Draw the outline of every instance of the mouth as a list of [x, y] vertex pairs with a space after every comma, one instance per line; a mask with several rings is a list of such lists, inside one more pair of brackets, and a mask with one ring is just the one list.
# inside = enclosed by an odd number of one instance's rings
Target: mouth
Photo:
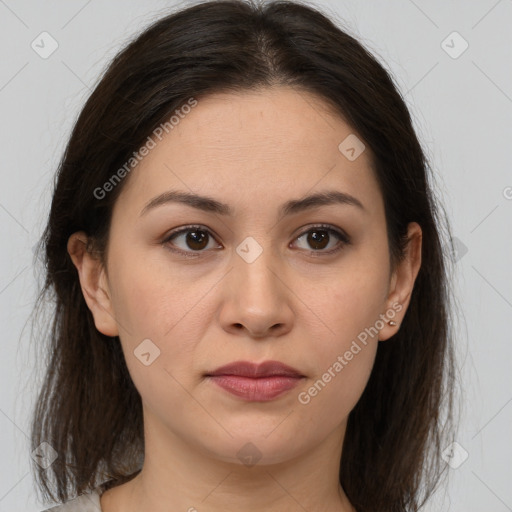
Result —
[[299, 384], [306, 377], [294, 368], [277, 361], [266, 361], [260, 364], [243, 361], [238, 361], [221, 367], [211, 372], [204, 374], [208, 379], [231, 394], [249, 401], [270, 401], [284, 394]]

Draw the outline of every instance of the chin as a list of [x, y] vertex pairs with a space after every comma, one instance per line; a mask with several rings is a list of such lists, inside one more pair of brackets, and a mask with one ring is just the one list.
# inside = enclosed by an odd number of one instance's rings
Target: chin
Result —
[[212, 446], [204, 446], [211, 456], [226, 463], [237, 464], [249, 467], [256, 465], [260, 466], [284, 463], [296, 457], [307, 450], [299, 441], [296, 436], [287, 435], [283, 438], [277, 435], [273, 438], [274, 433], [268, 434], [269, 431], [255, 433], [253, 437], [246, 431], [238, 435], [230, 430], [233, 437], [227, 438], [222, 441], [216, 443]]

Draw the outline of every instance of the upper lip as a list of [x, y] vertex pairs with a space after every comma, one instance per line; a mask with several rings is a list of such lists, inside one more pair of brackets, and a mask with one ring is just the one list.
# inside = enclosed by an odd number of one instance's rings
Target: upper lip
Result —
[[206, 374], [206, 376], [210, 376], [231, 375], [257, 378], [260, 377], [273, 376], [304, 377], [298, 370], [278, 361], [273, 361], [269, 360], [261, 363], [260, 364], [247, 361], [236, 361], [220, 367], [213, 371]]

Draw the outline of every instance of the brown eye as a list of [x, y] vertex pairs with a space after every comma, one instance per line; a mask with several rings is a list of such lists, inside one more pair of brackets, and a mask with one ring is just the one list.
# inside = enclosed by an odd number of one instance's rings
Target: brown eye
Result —
[[171, 234], [161, 243], [177, 247], [176, 251], [185, 253], [196, 252], [204, 252], [208, 247], [209, 242], [214, 239], [209, 231], [198, 226], [190, 226], [179, 230]]
[[201, 250], [203, 249], [208, 245], [204, 243], [208, 241], [208, 234], [203, 231], [195, 230], [187, 232], [185, 239], [185, 242], [188, 247], [194, 250]]
[[[169, 250], [180, 253], [188, 257], [196, 257], [210, 249], [209, 243], [215, 239], [209, 230], [198, 226], [189, 226], [180, 229], [170, 234], [162, 243], [167, 246]], [[336, 253], [346, 245], [350, 244], [350, 240], [348, 236], [342, 232], [329, 226], [314, 226], [295, 239], [298, 240], [304, 239], [308, 247], [304, 248], [312, 254], [325, 255]]]
[[307, 235], [306, 239], [308, 243], [312, 248], [320, 250], [325, 248], [329, 241], [330, 237], [329, 233], [325, 230], [316, 230], [310, 231]]
[[[330, 254], [338, 251], [345, 245], [349, 244], [350, 240], [348, 236], [341, 232], [328, 226], [314, 226], [297, 238], [297, 240], [304, 239], [308, 247], [304, 248], [312, 252], [316, 252]], [[325, 250], [334, 238], [334, 243], [329, 250]], [[336, 238], [338, 242], [336, 245]]]

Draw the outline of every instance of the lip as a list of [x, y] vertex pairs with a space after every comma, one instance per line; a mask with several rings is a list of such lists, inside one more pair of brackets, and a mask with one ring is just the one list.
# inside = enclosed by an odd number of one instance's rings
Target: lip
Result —
[[210, 380], [231, 394], [249, 401], [267, 401], [275, 399], [295, 387], [305, 376], [295, 369], [278, 361], [266, 361], [260, 364], [243, 361], [238, 361], [221, 367], [205, 375]]
[[217, 376], [226, 375], [255, 378], [276, 376], [291, 377], [305, 377], [299, 371], [292, 367], [278, 361], [269, 360], [259, 364], [246, 361], [236, 361], [220, 367], [213, 371], [206, 374], [206, 376]]

